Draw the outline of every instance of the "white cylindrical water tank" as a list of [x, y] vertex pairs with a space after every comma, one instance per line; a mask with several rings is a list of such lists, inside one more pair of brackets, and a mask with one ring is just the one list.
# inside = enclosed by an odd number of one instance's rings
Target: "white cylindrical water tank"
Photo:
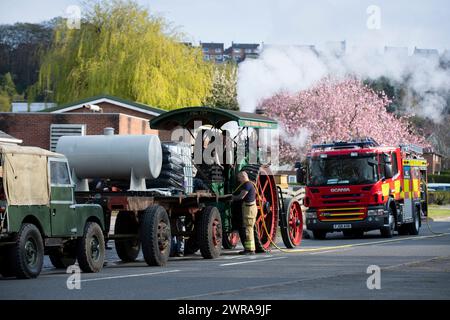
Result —
[[56, 151], [63, 154], [68, 158], [69, 164], [79, 179], [100, 178], [107, 178], [120, 180], [125, 179], [129, 180], [132, 174], [136, 179], [153, 179], [158, 177], [160, 173], [162, 164], [162, 151], [160, 141], [158, 135], [113, 135], [110, 130], [106, 130], [104, 135], [70, 136], [63, 136], [58, 140]]

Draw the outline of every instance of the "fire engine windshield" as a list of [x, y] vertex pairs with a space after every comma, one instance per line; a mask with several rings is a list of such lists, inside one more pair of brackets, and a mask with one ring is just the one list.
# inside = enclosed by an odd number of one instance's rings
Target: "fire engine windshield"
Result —
[[374, 156], [367, 157], [338, 157], [316, 158], [312, 158], [309, 160], [308, 181], [308, 186], [346, 185], [363, 184], [368, 184], [375, 183], [378, 179], [377, 162]]

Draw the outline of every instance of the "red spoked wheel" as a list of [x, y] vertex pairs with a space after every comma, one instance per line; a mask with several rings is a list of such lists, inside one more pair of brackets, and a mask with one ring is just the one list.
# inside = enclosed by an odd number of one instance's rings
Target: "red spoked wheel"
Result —
[[278, 197], [275, 180], [268, 166], [247, 166], [243, 168], [248, 174], [250, 179], [256, 184], [257, 192], [257, 204], [258, 212], [255, 227], [255, 243], [257, 252], [266, 252], [270, 247], [272, 242], [276, 242], [276, 235], [278, 223]]
[[240, 239], [239, 234], [239, 233], [236, 229], [235, 231], [227, 232], [223, 234], [223, 237], [222, 244], [225, 250], [226, 249], [234, 249], [237, 245]]
[[286, 207], [287, 214], [283, 215], [285, 228], [281, 229], [282, 238], [284, 243], [287, 248], [293, 248], [300, 245], [302, 239], [303, 233], [303, 216], [300, 203], [294, 199], [289, 202], [287, 209]]

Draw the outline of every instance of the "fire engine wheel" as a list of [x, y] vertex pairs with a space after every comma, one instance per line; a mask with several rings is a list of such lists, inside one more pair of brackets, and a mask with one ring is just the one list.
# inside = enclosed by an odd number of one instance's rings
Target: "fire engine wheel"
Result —
[[255, 238], [256, 252], [266, 252], [270, 247], [272, 242], [276, 242], [276, 235], [278, 224], [278, 198], [276, 186], [274, 178], [268, 166], [247, 165], [241, 169], [247, 172], [250, 179], [256, 184], [257, 190], [257, 204], [258, 212], [255, 227], [255, 234], [258, 234]]
[[300, 245], [302, 239], [303, 233], [303, 216], [300, 203], [294, 199], [289, 202], [288, 208], [287, 206], [286, 210], [286, 214], [282, 216], [285, 219], [284, 224], [287, 228], [282, 228], [281, 231], [282, 238], [284, 243], [287, 248], [293, 248]]
[[24, 223], [21, 227], [15, 239], [15, 244], [4, 249], [5, 251], [4, 260], [1, 264], [1, 274], [6, 277], [15, 276], [22, 279], [31, 278], [35, 278], [41, 273], [44, 257], [44, 247], [42, 237], [37, 227], [32, 224]]
[[219, 210], [215, 207], [211, 206], [207, 206], [201, 214], [198, 226], [197, 234], [198, 236], [198, 243], [202, 257], [206, 259], [214, 259], [219, 257], [221, 253], [222, 241], [222, 225], [221, 218]]
[[381, 228], [380, 230], [382, 237], [387, 238], [392, 238], [394, 234], [395, 226], [395, 217], [393, 211], [391, 207], [389, 207], [388, 212], [388, 225]]
[[145, 210], [142, 216], [142, 220], [140, 224], [140, 238], [142, 245], [142, 249], [145, 261], [150, 266], [162, 266], [166, 265], [169, 258], [171, 245], [171, 233], [169, 217], [165, 209], [159, 205], [152, 205]]
[[417, 235], [419, 234], [420, 226], [420, 208], [416, 206], [414, 211], [413, 212], [413, 222], [407, 225], [409, 234], [412, 235]]
[[84, 229], [84, 233], [82, 237], [78, 239], [77, 250], [77, 259], [81, 270], [88, 273], [94, 273], [98, 272], [102, 270], [105, 258], [105, 243], [103, 233], [101, 228], [99, 224], [95, 222], [87, 222]]
[[223, 234], [222, 244], [224, 249], [234, 249], [237, 245], [240, 239], [239, 232], [235, 230], [236, 231], [227, 232]]
[[73, 243], [69, 242], [64, 245], [64, 247], [54, 249], [49, 252], [49, 258], [53, 266], [58, 269], [64, 269], [70, 266], [75, 264], [76, 260], [76, 247]]
[[115, 239], [115, 243], [116, 251], [120, 259], [124, 262], [130, 262], [135, 261], [140, 251], [141, 245], [140, 239], [138, 237], [139, 225], [137, 221], [133, 212], [122, 211], [117, 214], [114, 230], [114, 234], [118, 235], [122, 234], [135, 235], [136, 237], [132, 239]]

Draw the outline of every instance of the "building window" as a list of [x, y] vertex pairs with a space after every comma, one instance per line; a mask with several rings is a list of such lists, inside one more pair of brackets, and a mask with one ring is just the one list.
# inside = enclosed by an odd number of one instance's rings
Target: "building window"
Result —
[[86, 133], [86, 125], [84, 124], [51, 124], [50, 129], [50, 148], [51, 152], [56, 150], [56, 146], [58, 141], [61, 136], [84, 136]]
[[220, 48], [215, 48], [215, 53], [221, 53], [222, 51], [222, 49]]
[[208, 55], [204, 55], [204, 59], [205, 61], [209, 61], [210, 60], [210, 56]]
[[222, 60], [223, 58], [223, 56], [221, 55], [216, 55], [215, 58], [217, 60]]
[[233, 51], [235, 53], [241, 53], [241, 49], [239, 48], [234, 48]]
[[245, 53], [248, 54], [252, 53], [252, 49], [245, 49]]
[[203, 52], [207, 53], [208, 51], [209, 53], [209, 48], [205, 47], [204, 49], [203, 47]]

